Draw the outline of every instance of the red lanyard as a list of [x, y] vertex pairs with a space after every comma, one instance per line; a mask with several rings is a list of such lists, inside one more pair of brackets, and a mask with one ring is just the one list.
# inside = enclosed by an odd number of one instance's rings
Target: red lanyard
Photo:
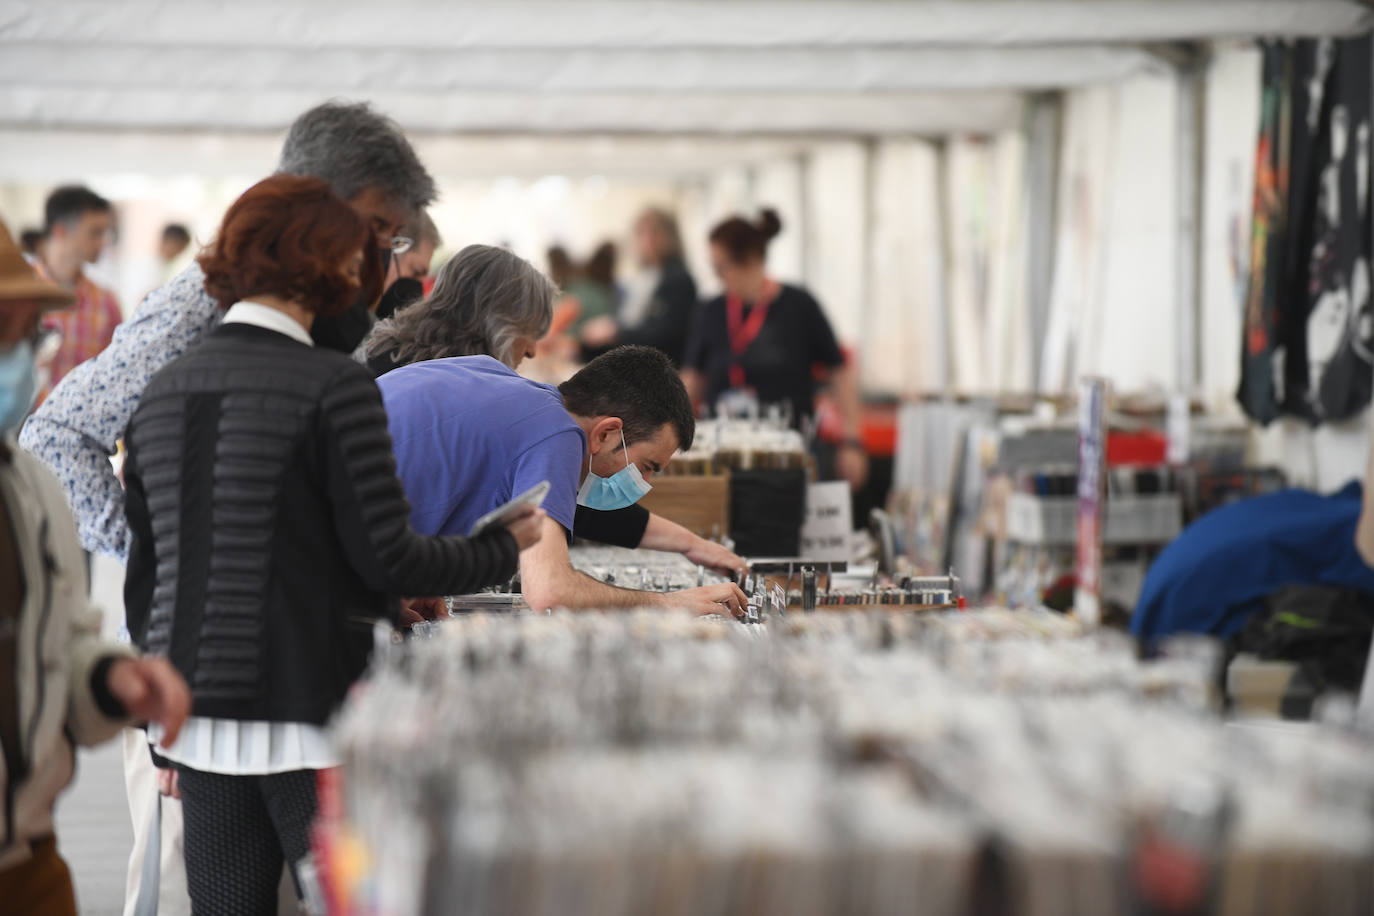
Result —
[[758, 335], [766, 319], [769, 308], [780, 291], [780, 285], [771, 280], [766, 280], [762, 291], [746, 322], [743, 313], [743, 302], [738, 296], [728, 293], [726, 298], [728, 334], [732, 356], [732, 361], [729, 371], [730, 386], [734, 389], [743, 389], [746, 385], [745, 373], [741, 362], [743, 355]]

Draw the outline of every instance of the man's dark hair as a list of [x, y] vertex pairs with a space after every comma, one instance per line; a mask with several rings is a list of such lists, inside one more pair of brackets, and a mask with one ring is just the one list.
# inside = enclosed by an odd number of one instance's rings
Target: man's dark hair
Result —
[[188, 229], [185, 225], [178, 223], [169, 223], [162, 229], [162, 236], [163, 240], [168, 240], [177, 242], [178, 244], [189, 245], [191, 241], [190, 233]]
[[671, 424], [677, 436], [679, 448], [685, 451], [691, 447], [695, 432], [695, 418], [690, 398], [672, 362], [659, 350], [641, 346], [625, 346], [614, 349], [595, 359], [559, 387], [566, 409], [574, 415], [585, 417], [615, 416], [622, 419], [626, 445], [652, 438], [663, 425]]
[[43, 231], [33, 228], [21, 230], [20, 241], [21, 251], [26, 254], [33, 255], [37, 255], [37, 249], [43, 238]]
[[110, 202], [84, 186], [63, 186], [52, 192], [47, 199], [45, 206], [45, 222], [44, 235], [50, 234], [54, 226], [60, 223], [70, 225], [78, 220], [87, 212], [110, 213], [113, 209]]

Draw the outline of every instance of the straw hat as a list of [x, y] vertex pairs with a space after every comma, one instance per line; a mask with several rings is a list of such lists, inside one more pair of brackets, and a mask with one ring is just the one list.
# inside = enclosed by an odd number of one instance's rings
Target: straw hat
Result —
[[74, 296], [54, 284], [40, 279], [23, 256], [3, 222], [0, 222], [0, 306], [7, 302], [23, 300], [37, 302], [44, 311], [64, 308], [72, 304]]

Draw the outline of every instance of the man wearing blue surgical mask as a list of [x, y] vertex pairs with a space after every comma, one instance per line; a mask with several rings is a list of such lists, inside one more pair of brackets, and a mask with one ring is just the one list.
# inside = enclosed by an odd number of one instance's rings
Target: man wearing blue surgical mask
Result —
[[[412, 507], [411, 524], [426, 534], [466, 533], [478, 518], [543, 480], [550, 481], [543, 538], [520, 557], [521, 583], [526, 601], [534, 608], [678, 607], [706, 614], [740, 611], [746, 596], [731, 583], [664, 594], [616, 588], [574, 571], [567, 547], [579, 506], [600, 511], [623, 510], [637, 503], [678, 448], [689, 448], [696, 429], [691, 403], [672, 363], [661, 352], [643, 347], [623, 347], [597, 358], [557, 389], [522, 378], [508, 365], [488, 355], [430, 359], [397, 368], [379, 378], [400, 476]], [[732, 553], [663, 518], [638, 509], [638, 529], [629, 540], [644, 548], [678, 552], [701, 565], [733, 573], [743, 561]]]
[[[652, 489], [638, 465], [629, 460], [629, 449], [622, 426], [620, 430], [621, 443], [626, 466], [606, 478], [590, 472], [586, 475], [577, 495], [577, 505], [600, 511], [614, 511], [627, 508], [635, 504]], [[661, 466], [653, 470], [661, 470]]]
[[176, 734], [190, 709], [190, 697], [183, 679], [164, 658], [139, 658], [131, 647], [100, 641], [100, 614], [89, 604], [85, 565], [72, 516], [57, 481], [36, 458], [16, 447], [14, 434], [36, 398], [34, 348], [41, 313], [70, 305], [73, 296], [36, 276], [0, 223], [0, 819], [8, 826], [0, 838], [0, 897], [7, 913], [76, 914], [71, 877], [53, 839], [53, 803], [74, 775], [74, 744], [91, 745], [104, 741], [135, 720], [156, 720]]

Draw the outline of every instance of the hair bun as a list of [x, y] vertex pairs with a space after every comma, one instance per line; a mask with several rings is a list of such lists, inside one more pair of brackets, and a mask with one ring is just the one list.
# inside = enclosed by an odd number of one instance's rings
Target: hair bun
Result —
[[763, 208], [760, 212], [758, 220], [756, 225], [766, 239], [771, 240], [781, 233], [782, 223], [776, 210], [769, 208]]

